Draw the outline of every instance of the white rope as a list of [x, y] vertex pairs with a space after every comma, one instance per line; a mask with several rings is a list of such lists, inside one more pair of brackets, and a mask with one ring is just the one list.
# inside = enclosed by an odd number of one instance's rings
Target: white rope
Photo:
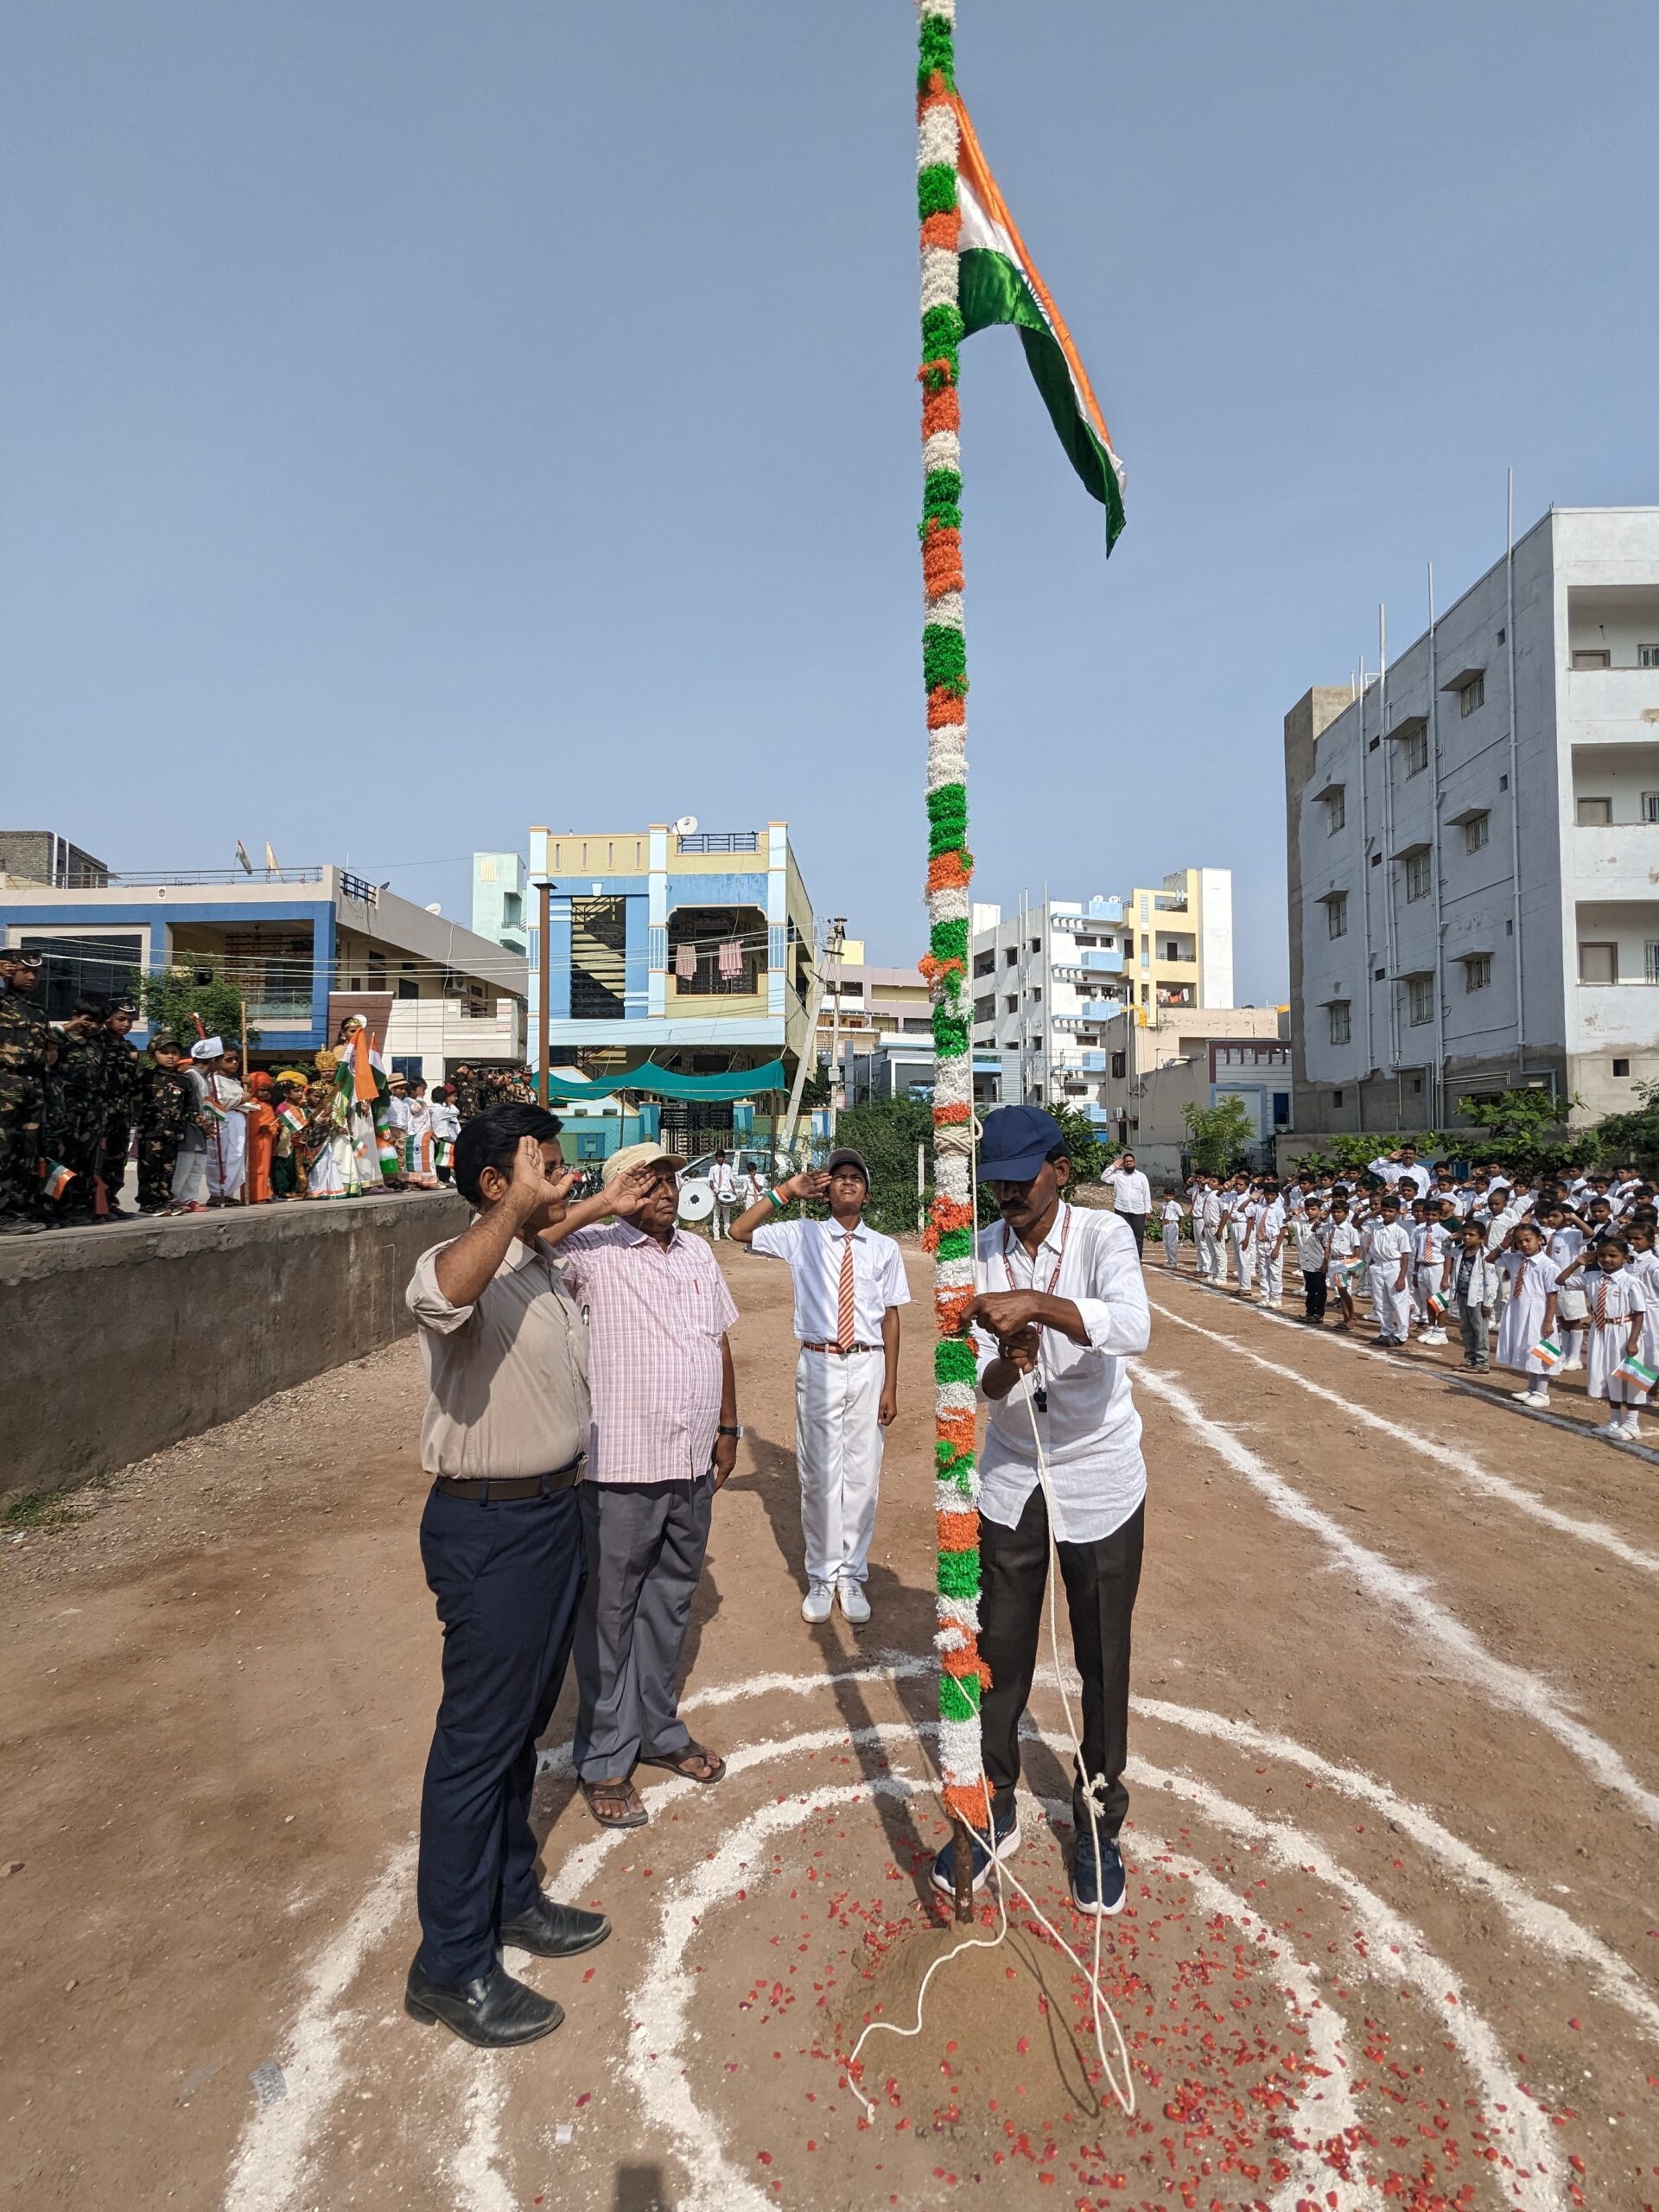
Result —
[[[1094, 1915], [1093, 1965], [1085, 1965], [997, 1853], [989, 1784], [981, 1777], [985, 1806], [985, 1834], [991, 1845], [991, 1877], [995, 1887], [1000, 1924], [995, 1936], [965, 1938], [929, 1966], [918, 1992], [916, 2021], [910, 2028], [881, 2019], [866, 2023], [849, 2056], [849, 2083], [864, 2106], [867, 2119], [874, 2124], [877, 2107], [851, 2074], [866, 2041], [878, 2031], [910, 2039], [922, 2033], [927, 1991], [935, 1974], [968, 1950], [1000, 1948], [1009, 1932], [1004, 1882], [1014, 1890], [1039, 1925], [1085, 1980], [1090, 1990], [1092, 2025], [1103, 2080], [1126, 2115], [1133, 2118], [1136, 2107], [1132, 2065], [1121, 2024], [1100, 1984], [1100, 1965], [1105, 1914]], [[1047, 1611], [1053, 1670], [1088, 1812], [1096, 1870], [1100, 1867], [1099, 1794], [1103, 1779], [1089, 1774], [1060, 1661], [1058, 1624], [1058, 1587], [1060, 1579], [1054, 1497], [1030, 1388], [1025, 1398], [1032, 1427], [1039, 1481], [1044, 1495], [1049, 1539]], [[976, 1116], [972, 1120], [969, 1182], [972, 1215], [973, 1285], [977, 1294], [978, 1204], [976, 1161], [980, 1125]], [[1102, 2014], [1110, 2022], [1122, 2071], [1122, 2088], [1106, 2048]]]

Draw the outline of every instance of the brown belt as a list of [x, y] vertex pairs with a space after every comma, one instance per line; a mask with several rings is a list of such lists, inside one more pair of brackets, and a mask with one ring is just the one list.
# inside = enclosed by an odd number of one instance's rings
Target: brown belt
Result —
[[880, 1346], [860, 1343], [843, 1348], [838, 1344], [826, 1342], [804, 1342], [800, 1348], [806, 1351], [839, 1357], [848, 1357], [855, 1354], [874, 1353], [881, 1350]]
[[572, 1488], [580, 1479], [585, 1455], [579, 1455], [566, 1465], [548, 1474], [514, 1478], [454, 1478], [440, 1476], [435, 1478], [434, 1489], [446, 1496], [481, 1503], [518, 1501], [545, 1495], [553, 1496]]

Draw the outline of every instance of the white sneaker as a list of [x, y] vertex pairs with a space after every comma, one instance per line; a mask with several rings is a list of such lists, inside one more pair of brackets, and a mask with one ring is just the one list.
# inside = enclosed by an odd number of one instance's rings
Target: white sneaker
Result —
[[842, 1577], [837, 1582], [836, 1590], [842, 1614], [850, 1624], [861, 1624], [868, 1622], [871, 1617], [871, 1608], [861, 1585], [851, 1578]]
[[1548, 1407], [1549, 1402], [1547, 1395], [1529, 1390], [1515, 1395], [1517, 1402], [1532, 1408], [1540, 1408]]
[[1448, 1341], [1446, 1332], [1437, 1329], [1425, 1331], [1419, 1340], [1425, 1345], [1443, 1345]]
[[1594, 1432], [1597, 1435], [1606, 1438], [1617, 1438], [1624, 1436], [1626, 1433], [1622, 1423], [1615, 1418], [1599, 1426]]
[[830, 1618], [834, 1605], [835, 1586], [830, 1580], [815, 1580], [810, 1583], [807, 1593], [802, 1602], [800, 1610], [803, 1619], [813, 1624], [821, 1624]]

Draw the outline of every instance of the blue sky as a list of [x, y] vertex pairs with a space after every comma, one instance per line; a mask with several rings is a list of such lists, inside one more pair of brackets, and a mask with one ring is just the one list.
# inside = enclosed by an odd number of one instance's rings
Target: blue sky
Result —
[[[63, 0], [10, 13], [0, 41], [0, 245], [10, 334], [1, 358], [0, 701], [12, 823], [60, 829], [121, 868], [227, 864], [238, 836], [292, 861], [342, 858], [465, 918], [470, 849], [522, 844], [526, 824], [619, 829], [693, 811], [711, 829], [790, 817], [812, 897], [895, 962], [923, 947], [912, 12], [906, 0], [842, 0], [833, 8], [690, 0], [283, 0], [283, 6]], [[1281, 717], [1311, 682], [1341, 682], [1374, 647], [1379, 599], [1402, 645], [1420, 627], [1427, 558], [1446, 601], [1502, 550], [1505, 465], [1515, 465], [1521, 527], [1551, 504], [1659, 502], [1652, 116], [1659, 10], [1617, 0], [1237, 5], [1207, 0], [962, 0], [961, 80], [1006, 194], [1083, 348], [1129, 473], [1128, 527], [1111, 562], [1006, 332], [967, 348], [963, 432], [974, 829], [980, 896], [1087, 895], [1193, 862], [1236, 871], [1242, 1001], [1285, 989]]]

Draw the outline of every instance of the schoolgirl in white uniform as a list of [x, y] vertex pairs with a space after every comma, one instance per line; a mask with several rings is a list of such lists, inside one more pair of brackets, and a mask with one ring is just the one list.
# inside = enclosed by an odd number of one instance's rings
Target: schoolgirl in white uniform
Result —
[[1648, 1302], [1646, 1285], [1629, 1264], [1629, 1250], [1624, 1237], [1605, 1237], [1599, 1247], [1599, 1271], [1587, 1291], [1590, 1309], [1587, 1330], [1587, 1395], [1611, 1402], [1612, 1418], [1597, 1433], [1632, 1441], [1637, 1435], [1639, 1408], [1646, 1403], [1649, 1385], [1624, 1370], [1626, 1359], [1640, 1358]]
[[1544, 1253], [1541, 1229], [1529, 1222], [1516, 1225], [1497, 1262], [1510, 1287], [1499, 1329], [1497, 1352], [1498, 1363], [1526, 1376], [1528, 1387], [1514, 1395], [1522, 1402], [1536, 1408], [1548, 1404], [1548, 1377], [1556, 1362], [1533, 1349], [1549, 1338], [1555, 1324], [1557, 1270]]

